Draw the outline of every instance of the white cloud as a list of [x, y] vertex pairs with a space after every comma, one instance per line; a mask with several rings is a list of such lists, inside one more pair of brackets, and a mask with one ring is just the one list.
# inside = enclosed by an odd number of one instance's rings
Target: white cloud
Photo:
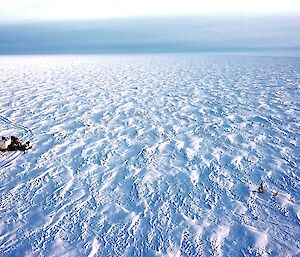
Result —
[[78, 0], [76, 1], [66, 0], [0, 0], [0, 19], [9, 21], [22, 20], [48, 20], [81, 19], [107, 18], [116, 17], [157, 16], [182, 15], [193, 14], [239, 14], [243, 15], [262, 14], [286, 13], [293, 12], [300, 12], [300, 1], [296, 0], [244, 0], [246, 1], [238, 0], [181, 0], [115, 0]]

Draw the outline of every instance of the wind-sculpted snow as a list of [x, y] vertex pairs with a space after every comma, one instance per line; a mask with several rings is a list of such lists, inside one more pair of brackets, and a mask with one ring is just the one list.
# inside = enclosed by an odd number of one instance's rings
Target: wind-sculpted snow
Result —
[[[1, 133], [11, 131], [23, 138], [30, 135], [35, 147], [26, 153], [18, 155], [0, 168], [0, 256], [297, 256], [300, 252], [300, 177], [299, 173], [300, 155], [300, 58], [202, 57], [198, 55], [143, 56], [37, 57], [0, 57], [0, 87]], [[1, 161], [12, 157], [7, 153], [1, 153]], [[262, 181], [264, 193], [256, 192]]]

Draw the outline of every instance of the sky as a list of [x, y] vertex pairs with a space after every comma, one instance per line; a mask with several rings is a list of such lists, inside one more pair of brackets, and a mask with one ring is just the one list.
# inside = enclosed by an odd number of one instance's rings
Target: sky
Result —
[[300, 0], [206, 0], [105, 0], [0, 0], [0, 54], [67, 54], [120, 53], [171, 52], [255, 52], [260, 53], [268, 51], [280, 53], [284, 52], [289, 55], [300, 55]]
[[294, 13], [300, 13], [300, 0], [150, 0], [58, 0], [0, 0], [0, 22], [4, 23], [11, 22], [30, 21], [53, 20], [81, 20], [128, 17], [143, 17], [195, 15], [271, 15], [281, 13], [289, 14]]

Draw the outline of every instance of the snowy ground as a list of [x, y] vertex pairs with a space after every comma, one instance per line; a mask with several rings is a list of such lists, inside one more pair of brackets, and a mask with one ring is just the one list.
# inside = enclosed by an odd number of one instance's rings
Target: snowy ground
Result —
[[[25, 140], [29, 139], [34, 142], [34, 148], [26, 153], [0, 153], [0, 256], [264, 256], [298, 256], [300, 252], [300, 58], [234, 57], [202, 57], [197, 55], [138, 56], [0, 57], [0, 136], [14, 134]], [[262, 181], [266, 191], [261, 194], [254, 192]]]

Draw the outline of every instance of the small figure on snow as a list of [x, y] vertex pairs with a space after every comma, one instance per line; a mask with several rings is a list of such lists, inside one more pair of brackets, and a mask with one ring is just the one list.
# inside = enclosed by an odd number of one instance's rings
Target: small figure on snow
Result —
[[253, 190], [252, 192], [260, 193], [264, 193], [264, 187], [263, 182], [261, 182], [258, 188], [258, 190]]
[[264, 189], [263, 182], [261, 182], [259, 187], [258, 188], [258, 193], [264, 193]]

